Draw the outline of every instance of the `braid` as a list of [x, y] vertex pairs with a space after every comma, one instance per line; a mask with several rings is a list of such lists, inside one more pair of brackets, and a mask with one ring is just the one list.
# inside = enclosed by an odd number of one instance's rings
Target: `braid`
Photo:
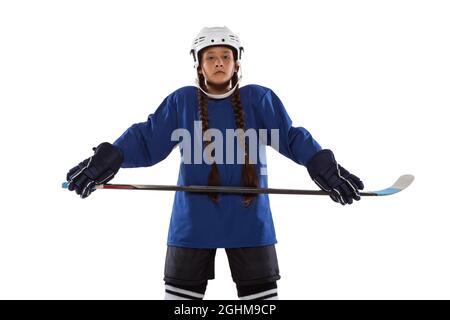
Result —
[[[250, 164], [249, 157], [249, 147], [245, 142], [245, 138], [243, 134], [239, 134], [238, 138], [240, 142], [243, 147], [244, 153], [244, 161], [241, 178], [242, 182], [245, 187], [259, 187], [259, 182], [254, 165]], [[231, 103], [234, 111], [235, 117], [236, 128], [245, 131], [245, 118], [244, 111], [240, 97], [239, 85], [238, 85], [232, 95], [231, 99]], [[244, 204], [247, 208], [255, 198], [257, 195], [250, 194], [246, 194], [243, 201]], [[234, 73], [232, 80], [233, 87], [237, 82], [237, 73]]]
[[[200, 89], [197, 89], [198, 95], [199, 117], [202, 123], [202, 137], [209, 128], [207, 97]], [[213, 158], [213, 162], [211, 166], [211, 170], [208, 177], [208, 186], [220, 186], [220, 178], [217, 165]], [[219, 199], [217, 193], [209, 193], [208, 195], [213, 201], [217, 203]], [[199, 74], [199, 84], [206, 92], [206, 88], [204, 86], [204, 76], [201, 74]], [[212, 142], [211, 139], [207, 139], [204, 146], [205, 148]]]

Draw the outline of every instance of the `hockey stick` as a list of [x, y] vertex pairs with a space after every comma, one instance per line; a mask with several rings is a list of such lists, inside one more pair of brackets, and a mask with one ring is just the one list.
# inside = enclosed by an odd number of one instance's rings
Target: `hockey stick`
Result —
[[[134, 190], [148, 190], [171, 191], [180, 191], [206, 193], [216, 192], [223, 193], [246, 194], [259, 194], [263, 193], [270, 194], [284, 194], [307, 195], [328, 195], [327, 192], [319, 190], [309, 190], [287, 189], [263, 188], [235, 187], [227, 186], [207, 186], [191, 185], [187, 186], [169, 185], [148, 185], [114, 184], [101, 184], [94, 187], [97, 189], [111, 189]], [[407, 188], [414, 180], [414, 175], [401, 175], [391, 187], [377, 191], [360, 192], [360, 196], [388, 196], [399, 192]], [[61, 187], [68, 188], [68, 182], [64, 182]]]

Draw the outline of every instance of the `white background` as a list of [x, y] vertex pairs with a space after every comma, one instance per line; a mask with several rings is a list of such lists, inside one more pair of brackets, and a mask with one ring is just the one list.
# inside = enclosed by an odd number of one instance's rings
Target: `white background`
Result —
[[[446, 1], [160, 1], [92, 1], [2, 1], [0, 5], [0, 108], [1, 112], [0, 221], [0, 299], [161, 299], [163, 295], [163, 273], [167, 233], [173, 197], [173, 192], [97, 191], [85, 201], [60, 187], [67, 170], [92, 154], [91, 148], [104, 141], [113, 141], [133, 123], [145, 121], [168, 94], [185, 85], [192, 85], [195, 74], [189, 52], [192, 40], [203, 26], [226, 26], [239, 35], [245, 50], [243, 57], [243, 85], [253, 83], [270, 87], [281, 98], [295, 125], [306, 127], [324, 148], [331, 148], [342, 165], [363, 179], [367, 191], [388, 187], [400, 174], [411, 173], [417, 177], [410, 189], [392, 197], [366, 198], [351, 206], [342, 207], [325, 197], [276, 195], [270, 198], [279, 242], [277, 246], [282, 279], [278, 282], [280, 299], [450, 299], [450, 280], [448, 186], [449, 177], [448, 118], [450, 78], [449, 7]], [[175, 150], [166, 160], [153, 167], [121, 170], [113, 182], [159, 184], [176, 184], [180, 151]], [[270, 187], [316, 189], [305, 169], [271, 150], [268, 155]], [[208, 286], [205, 299], [236, 299], [236, 294], [224, 251], [219, 249], [216, 262], [216, 278]]]

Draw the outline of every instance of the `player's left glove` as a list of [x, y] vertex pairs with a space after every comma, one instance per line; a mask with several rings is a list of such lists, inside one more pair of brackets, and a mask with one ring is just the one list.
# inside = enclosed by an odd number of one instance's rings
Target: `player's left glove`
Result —
[[364, 184], [358, 177], [350, 173], [337, 163], [331, 150], [325, 149], [318, 152], [310, 159], [306, 165], [309, 174], [313, 180], [320, 188], [328, 193], [333, 201], [341, 203], [343, 205], [348, 204], [352, 204], [353, 200], [360, 200], [360, 195], [358, 190], [364, 189]]

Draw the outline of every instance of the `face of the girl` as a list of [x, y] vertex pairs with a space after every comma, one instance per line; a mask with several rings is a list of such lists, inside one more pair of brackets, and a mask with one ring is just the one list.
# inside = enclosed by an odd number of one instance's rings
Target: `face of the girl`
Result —
[[234, 73], [238, 70], [236, 65], [234, 61], [232, 50], [226, 47], [221, 46], [207, 47], [203, 53], [202, 51], [200, 70], [198, 71], [203, 74], [206, 79], [208, 83], [216, 86], [225, 85], [229, 85], [230, 80]]

